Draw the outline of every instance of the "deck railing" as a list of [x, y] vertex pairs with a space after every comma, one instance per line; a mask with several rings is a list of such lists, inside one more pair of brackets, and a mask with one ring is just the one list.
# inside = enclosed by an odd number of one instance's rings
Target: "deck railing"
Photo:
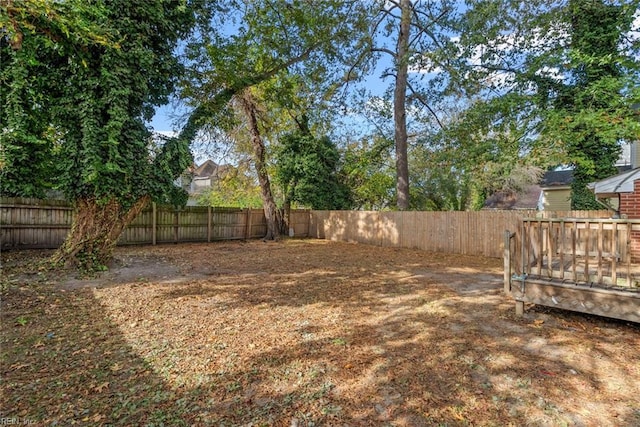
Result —
[[[586, 219], [570, 218], [558, 219], [524, 218], [518, 231], [505, 236], [505, 256], [505, 267], [515, 278], [532, 277], [543, 279], [556, 279], [577, 284], [628, 289], [637, 289], [640, 272], [640, 263], [636, 262], [638, 257], [634, 252], [634, 240], [640, 240], [640, 220], [610, 219]], [[505, 291], [507, 281], [505, 276]]]

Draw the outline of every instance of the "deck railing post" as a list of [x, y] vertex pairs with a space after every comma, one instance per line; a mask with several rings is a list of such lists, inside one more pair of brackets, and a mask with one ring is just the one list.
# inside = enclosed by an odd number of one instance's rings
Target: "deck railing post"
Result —
[[526, 239], [526, 234], [525, 221], [523, 221], [521, 231], [521, 260], [522, 264], [520, 273], [523, 275], [527, 275], [527, 267], [526, 267], [528, 260], [528, 248], [525, 241]]
[[561, 219], [560, 224], [560, 241], [559, 245], [560, 247], [559, 251], [560, 269], [560, 279], [564, 281], [565, 275], [565, 252], [566, 248], [565, 247], [566, 231], [564, 219]]
[[611, 264], [611, 279], [614, 286], [618, 286], [617, 269], [618, 258], [622, 252], [618, 247], [618, 223], [613, 221], [612, 226], [612, 231], [611, 246], [610, 251], [612, 255]]
[[591, 224], [588, 219], [585, 223], [585, 247], [584, 272], [585, 280], [586, 284], [590, 284], [591, 280], [590, 279], [590, 273], [589, 266], [591, 244]]
[[626, 225], [626, 253], [627, 251], [626, 260], [626, 267], [627, 285], [630, 289], [632, 283], [631, 276], [631, 272], [632, 244], [632, 223], [628, 221]]

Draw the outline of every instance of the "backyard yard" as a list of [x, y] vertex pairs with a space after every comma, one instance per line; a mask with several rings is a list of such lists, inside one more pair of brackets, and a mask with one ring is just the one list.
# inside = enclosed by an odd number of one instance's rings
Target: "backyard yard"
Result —
[[0, 419], [38, 425], [261, 426], [640, 426], [640, 325], [528, 305], [524, 318], [515, 318], [513, 299], [502, 293], [502, 260], [316, 240], [289, 239], [274, 244], [260, 241], [117, 247], [114, 265], [99, 277], [86, 279], [48, 272], [41, 265], [51, 251], [10, 251], [2, 254], [1, 344], [0, 353]]

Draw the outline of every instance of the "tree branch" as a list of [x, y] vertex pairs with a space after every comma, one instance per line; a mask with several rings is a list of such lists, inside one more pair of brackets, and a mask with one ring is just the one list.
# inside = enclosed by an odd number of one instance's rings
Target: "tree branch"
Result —
[[386, 53], [390, 55], [395, 59], [397, 59], [397, 53], [392, 51], [391, 50], [386, 48], [381, 48], [373, 47], [369, 50], [372, 52], [379, 52]]
[[177, 138], [189, 141], [193, 141], [198, 131], [202, 126], [202, 120], [210, 110], [219, 108], [228, 103], [234, 96], [248, 88], [254, 86], [267, 80], [274, 76], [281, 71], [308, 58], [310, 54], [320, 43], [315, 43], [309, 47], [299, 55], [291, 58], [287, 61], [275, 66], [270, 70], [265, 72], [250, 76], [245, 79], [238, 79], [234, 86], [228, 87], [221, 90], [217, 93], [211, 99], [197, 107], [192, 113]]
[[407, 82], [407, 86], [411, 91], [413, 95], [423, 106], [427, 108], [430, 113], [435, 119], [441, 129], [445, 129], [442, 123], [439, 119], [435, 112], [426, 101], [422, 95], [417, 92], [409, 82]]
[[423, 34], [427, 34], [440, 50], [442, 46], [434, 34], [429, 28], [430, 26], [434, 25], [448, 13], [451, 11], [447, 8], [446, 8], [434, 19], [427, 25], [422, 25], [418, 16], [417, 16], [415, 8], [412, 8], [415, 18], [415, 22], [412, 22], [412, 25], [420, 31], [414, 36], [410, 42], [410, 45], [413, 45], [419, 38]]

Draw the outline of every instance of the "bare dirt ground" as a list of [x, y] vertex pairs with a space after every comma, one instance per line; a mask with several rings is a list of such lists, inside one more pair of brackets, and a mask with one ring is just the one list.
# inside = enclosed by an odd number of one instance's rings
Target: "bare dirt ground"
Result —
[[346, 426], [640, 426], [640, 325], [596, 317], [529, 306], [524, 318], [515, 318], [513, 301], [502, 293], [501, 260], [313, 240], [287, 240], [278, 243], [244, 242], [127, 247], [118, 248], [113, 267], [99, 278], [83, 280], [37, 268], [47, 250], [2, 253], [2, 278], [0, 372], [0, 418], [45, 425]]

